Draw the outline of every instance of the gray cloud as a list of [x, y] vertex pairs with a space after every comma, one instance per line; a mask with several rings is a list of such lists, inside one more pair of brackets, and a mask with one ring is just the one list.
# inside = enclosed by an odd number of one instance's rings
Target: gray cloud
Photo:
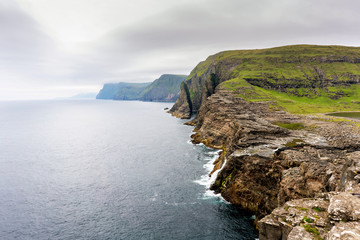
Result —
[[228, 1], [210, 0], [181, 5], [145, 19], [133, 25], [113, 31], [98, 42], [92, 56], [102, 63], [107, 63], [101, 68], [113, 73], [110, 79], [114, 79], [135, 81], [166, 72], [188, 73], [198, 62], [219, 51], [231, 49], [260, 48], [291, 44], [311, 43], [316, 44], [330, 44], [357, 45], [360, 34], [355, 28], [359, 25], [360, 19], [356, 17], [356, 10], [360, 4], [355, 1], [344, 1], [340, 2], [332, 0], [309, 1], [309, 0], [252, 1], [226, 0]]
[[50, 49], [55, 48], [55, 44], [41, 29], [38, 23], [18, 8], [16, 4], [5, 4], [4, 2], [0, 4], [0, 32], [2, 33], [0, 36], [0, 48], [1, 52], [0, 59], [4, 62], [16, 63], [31, 62], [35, 62], [35, 64], [43, 59]]
[[[357, 12], [360, 6], [360, 2], [353, 0], [336, 1], [332, 0], [319, 0], [315, 1], [305, 0], [206, 0], [188, 1], [184, 0], [170, 6], [163, 11], [141, 20], [114, 30], [93, 42], [79, 43], [77, 52], [60, 52], [56, 39], [50, 38], [42, 27], [41, 22], [37, 22], [15, 4], [0, 2], [0, 31], [7, 34], [0, 34], [0, 71], [7, 72], [20, 82], [24, 80], [31, 84], [72, 85], [99, 85], [106, 82], [127, 81], [151, 81], [163, 73], [189, 73], [196, 64], [211, 54], [224, 50], [237, 49], [260, 48], [300, 43], [318, 44], [359, 45], [360, 33], [357, 29], [360, 23]], [[150, 4], [145, 7], [152, 10]]]
[[356, 17], [356, 10], [360, 4], [355, 1], [282, 1], [237, 1], [221, 1], [213, 0], [207, 2], [206, 7], [185, 5], [179, 8], [175, 8], [141, 22], [127, 30], [121, 30], [112, 36], [119, 47], [126, 51], [151, 51], [158, 49], [217, 46], [226, 48], [231, 47], [241, 48], [268, 46], [269, 42], [289, 43], [299, 43], [307, 41], [341, 44], [343, 40], [341, 35], [352, 36], [352, 40], [360, 35], [356, 28], [360, 22], [360, 18]]

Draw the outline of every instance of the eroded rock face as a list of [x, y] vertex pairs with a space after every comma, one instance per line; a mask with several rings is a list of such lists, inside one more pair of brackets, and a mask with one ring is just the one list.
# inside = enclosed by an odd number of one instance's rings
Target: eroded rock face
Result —
[[234, 156], [230, 156], [227, 160], [226, 165], [219, 174], [215, 182], [210, 188], [216, 192], [220, 192], [225, 199], [246, 209], [258, 214], [258, 216], [264, 216], [277, 206], [277, 193], [281, 176], [281, 172], [282, 168], [273, 161], [272, 159], [259, 156], [242, 156], [238, 157]]
[[302, 227], [299, 226], [294, 228], [293, 229], [289, 234], [287, 238], [289, 240], [313, 240], [314, 238], [314, 236], [313, 236]]
[[[269, 215], [260, 220], [258, 224], [259, 228], [260, 240], [302, 239], [302, 237], [309, 239], [315, 239], [326, 234], [325, 228], [329, 223], [329, 215], [327, 211], [330, 202], [325, 199], [298, 199], [287, 202], [282, 206], [277, 208]], [[282, 233], [280, 237], [274, 237], [275, 235], [268, 230], [268, 225], [272, 226], [275, 224], [281, 227], [277, 231]]]
[[360, 220], [360, 198], [357, 197], [349, 193], [345, 192], [344, 192], [332, 197], [328, 211], [330, 215], [332, 220], [339, 221], [356, 221]]
[[[203, 143], [209, 146], [223, 150], [220, 158], [216, 163], [214, 170], [222, 167], [211, 189], [219, 193], [228, 201], [256, 214], [261, 239], [315, 239], [326, 238], [326, 232], [340, 222], [339, 218], [349, 221], [359, 221], [358, 212], [349, 210], [358, 208], [356, 199], [360, 192], [360, 135], [357, 129], [351, 124], [322, 121], [314, 117], [307, 116], [303, 117], [291, 115], [284, 112], [271, 110], [265, 102], [248, 102], [238, 97], [235, 91], [229, 91], [218, 87], [216, 93], [207, 98], [200, 108], [198, 115], [190, 124], [195, 126], [195, 132], [192, 137], [194, 143]], [[304, 129], [299, 130], [286, 129], [278, 126], [274, 122], [303, 123]], [[354, 200], [353, 205], [344, 207], [345, 202], [337, 204], [336, 198], [350, 199]], [[329, 204], [344, 206], [338, 212], [332, 209], [328, 211]], [[345, 195], [337, 193], [345, 191], [350, 192]]]
[[360, 233], [359, 210], [360, 212], [360, 198], [349, 193], [341, 192], [331, 192], [317, 197], [313, 199], [299, 199], [286, 202], [284, 205], [273, 210], [271, 214], [260, 220], [258, 224], [260, 235], [260, 239], [276, 240], [285, 239], [300, 239], [304, 238], [313, 239], [359, 239]]
[[360, 239], [360, 223], [358, 222], [340, 222], [335, 225], [330, 231], [327, 235], [326, 238], [328, 240], [356, 240]]
[[[206, 101], [207, 98], [215, 92], [215, 89], [219, 84], [232, 78], [232, 73], [242, 60], [231, 59], [215, 60], [216, 56], [211, 56], [206, 60], [210, 62], [208, 67], [202, 71], [198, 69], [202, 63], [201, 63], [192, 71], [190, 79], [185, 83], [188, 85], [189, 91], [191, 94], [191, 103], [192, 107], [190, 108], [188, 104], [181, 100], [176, 102], [176, 103], [170, 111], [174, 116], [187, 116], [187, 112], [190, 110], [190, 115], [193, 113], [197, 113], [202, 105], [202, 103]], [[179, 98], [184, 99], [186, 98], [186, 93], [185, 89], [181, 89]]]
[[176, 102], [173, 106], [169, 111], [173, 116], [183, 119], [188, 119], [190, 118], [192, 113], [191, 108], [188, 101], [186, 94], [185, 95], [184, 85], [182, 84], [180, 90], [182, 92]]
[[346, 155], [346, 164], [344, 168], [341, 180], [342, 186], [342, 190], [345, 191], [356, 193], [360, 193], [360, 151], [355, 151], [357, 152], [353, 152]]

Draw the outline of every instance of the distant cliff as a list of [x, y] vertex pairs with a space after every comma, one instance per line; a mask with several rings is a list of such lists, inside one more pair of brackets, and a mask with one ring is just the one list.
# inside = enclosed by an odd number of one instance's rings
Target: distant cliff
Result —
[[188, 77], [184, 75], [176, 75], [164, 74], [158, 79], [154, 81], [151, 85], [147, 87], [142, 96], [139, 100], [148, 101], [176, 101], [179, 96], [180, 92], [180, 88], [181, 82], [182, 82]]
[[155, 101], [176, 101], [180, 93], [180, 87], [181, 83], [185, 80], [187, 76], [182, 75], [178, 75], [164, 74], [158, 79], [157, 79], [151, 83], [114, 83], [104, 84], [103, 88], [100, 91], [96, 98], [99, 99], [127, 100]]
[[96, 97], [96, 99], [104, 99], [123, 100], [138, 100], [143, 92], [145, 91], [146, 87], [147, 87], [152, 83], [129, 83], [122, 82], [118, 83], [111, 83], [105, 84]]

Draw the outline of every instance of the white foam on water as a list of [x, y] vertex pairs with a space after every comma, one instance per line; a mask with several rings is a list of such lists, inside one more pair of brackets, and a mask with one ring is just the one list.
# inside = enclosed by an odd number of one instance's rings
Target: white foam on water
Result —
[[215, 181], [219, 172], [221, 171], [226, 164], [226, 158], [221, 168], [215, 171], [211, 176], [211, 178], [209, 175], [212, 171], [214, 167], [214, 162], [218, 159], [220, 150], [214, 150], [210, 148], [206, 147], [208, 149], [213, 151], [211, 151], [206, 153], [207, 157], [203, 159], [207, 161], [203, 166], [206, 170], [206, 174], [201, 176], [199, 180], [195, 180], [194, 182], [199, 184], [203, 186], [205, 186], [206, 190], [203, 196], [204, 199], [215, 198], [213, 197], [218, 198], [222, 200], [223, 202], [228, 203], [220, 194], [215, 194], [215, 192], [211, 190], [210, 191], [210, 187]]

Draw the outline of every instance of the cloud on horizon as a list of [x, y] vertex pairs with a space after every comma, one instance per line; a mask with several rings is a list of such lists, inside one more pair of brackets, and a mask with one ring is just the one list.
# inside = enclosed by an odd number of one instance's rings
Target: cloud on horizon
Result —
[[[91, 0], [87, 6], [88, 11], [94, 11], [94, 14], [84, 15], [77, 22], [76, 8], [69, 12], [74, 25], [74, 29], [66, 29], [56, 14], [51, 14], [54, 8], [49, 8], [49, 2], [28, 0], [29, 5], [24, 4], [24, 0], [18, 0], [18, 3], [3, 0], [0, 4], [0, 31], [5, 34], [0, 35], [0, 68], [1, 84], [7, 92], [0, 90], [2, 96], [14, 94], [8, 89], [44, 87], [74, 89], [69, 95], [73, 95], [83, 86], [84, 90], [99, 87], [104, 83], [124, 81], [143, 82], [151, 81], [164, 73], [189, 74], [198, 62], [204, 60], [207, 56], [223, 50], [238, 49], [261, 48], [293, 44], [330, 44], [359, 46], [360, 33], [356, 29], [360, 22], [357, 13], [360, 3], [354, 0], [337, 1], [333, 0], [312, 1], [308, 0], [279, 0], [275, 1], [263, 0], [258, 1], [240, 0], [157, 1], [158, 4], [153, 6], [146, 1], [136, 0], [148, 11], [137, 14], [135, 6], [128, 7], [124, 1], [107, 0], [109, 6], [104, 5], [104, 1]], [[97, 36], [81, 42], [81, 31], [71, 40], [71, 32], [75, 32], [87, 21], [93, 23], [108, 10], [112, 9], [112, 17], [102, 25], [94, 26], [94, 32], [85, 36]], [[64, 0], [56, 2], [66, 10], [71, 6], [71, 1]], [[129, 11], [123, 16], [114, 14], [116, 9], [120, 9], [124, 12]], [[101, 4], [103, 13], [96, 12], [96, 4]], [[68, 30], [70, 34], [66, 41], [57, 36], [65, 36]], [[92, 28], [85, 26], [84, 34]], [[42, 18], [39, 13], [47, 13]], [[107, 26], [106, 32], [103, 27]]]

